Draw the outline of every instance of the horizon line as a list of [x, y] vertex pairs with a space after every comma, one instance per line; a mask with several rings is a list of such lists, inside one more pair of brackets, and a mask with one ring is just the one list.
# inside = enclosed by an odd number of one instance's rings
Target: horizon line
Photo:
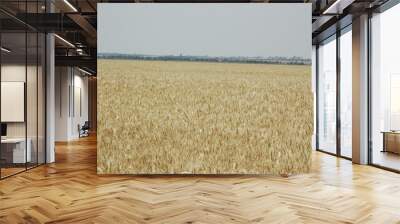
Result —
[[246, 58], [261, 59], [278, 58], [282, 58], [289, 59], [293, 58], [305, 60], [311, 60], [312, 58], [303, 57], [299, 56], [266, 56], [268, 57], [262, 56], [222, 56], [202, 55], [180, 54], [179, 55], [173, 54], [154, 55], [152, 54], [132, 53], [126, 53], [106, 52], [99, 52], [98, 51], [97, 56], [104, 54], [103, 55], [109, 54], [107, 55], [120, 55], [135, 56], [139, 56], [158, 57], [198, 57], [217, 58]]

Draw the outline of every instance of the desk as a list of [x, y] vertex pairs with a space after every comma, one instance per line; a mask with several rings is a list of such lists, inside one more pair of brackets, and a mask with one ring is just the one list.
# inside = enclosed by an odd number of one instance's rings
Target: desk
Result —
[[390, 152], [398, 154], [400, 154], [400, 131], [387, 131], [383, 132], [380, 133], [383, 133], [383, 151], [381, 152]]
[[5, 159], [7, 163], [12, 163], [17, 164], [22, 163], [31, 162], [31, 145], [32, 143], [30, 138], [27, 139], [27, 149], [25, 153], [25, 138], [7, 138], [5, 139], [1, 139], [2, 149], [2, 159]]

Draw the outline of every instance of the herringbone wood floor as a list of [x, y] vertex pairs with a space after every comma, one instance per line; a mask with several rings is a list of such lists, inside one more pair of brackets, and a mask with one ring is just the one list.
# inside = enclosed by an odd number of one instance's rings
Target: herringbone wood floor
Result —
[[0, 223], [172, 223], [374, 223], [400, 223], [400, 175], [381, 170], [373, 167], [353, 165], [348, 161], [317, 152], [313, 154], [313, 173], [286, 178], [267, 176], [106, 176], [96, 176], [96, 139], [92, 137], [80, 141], [57, 145], [57, 163], [40, 167], [10, 178], [0, 181]]

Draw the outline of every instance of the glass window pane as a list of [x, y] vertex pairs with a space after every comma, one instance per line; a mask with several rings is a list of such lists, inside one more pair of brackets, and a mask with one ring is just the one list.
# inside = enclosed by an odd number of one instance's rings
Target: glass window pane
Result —
[[26, 35], [23, 31], [19, 33], [1, 33], [1, 47], [8, 50], [1, 50], [2, 57], [1, 58], [1, 123], [2, 127], [1, 152], [1, 169], [2, 178], [25, 170], [26, 162], [30, 160], [30, 149], [26, 142], [25, 100], [26, 82]]
[[372, 126], [372, 163], [393, 169], [400, 170], [400, 115], [399, 111], [400, 87], [400, 66], [398, 54], [400, 51], [400, 32], [398, 32], [398, 26], [400, 19], [400, 5], [397, 5], [381, 14], [377, 14], [372, 17], [372, 26], [371, 30], [372, 34], [372, 56], [371, 99], [372, 109], [371, 114]]
[[[1, 59], [0, 63], [1, 69], [1, 105], [0, 109], [1, 113], [2, 138], [0, 146], [0, 179], [25, 170], [45, 162], [45, 61], [45, 35], [35, 30], [31, 27], [27, 27], [24, 23], [13, 18], [6, 14], [0, 12], [0, 29]], [[0, 1], [0, 7], [20, 15], [24, 13], [41, 13], [45, 12], [45, 0], [38, 1], [10, 1], [6, 2]]]
[[332, 40], [326, 43], [319, 46], [318, 51], [318, 116], [318, 149], [325, 151], [332, 153], [336, 153], [336, 44], [335, 37], [332, 37]]
[[[38, 129], [37, 118], [38, 88], [37, 90], [38, 68], [37, 66], [38, 62], [38, 36], [35, 30], [27, 29], [27, 74], [26, 87], [27, 85], [26, 101], [27, 109], [26, 107], [27, 119], [26, 123], [27, 127], [27, 140], [28, 148], [30, 148], [30, 160], [27, 164], [28, 169], [29, 168], [37, 166], [38, 151], [37, 142], [37, 135]], [[28, 13], [37, 13], [39, 8], [38, 1], [27, 2], [25, 11]], [[32, 18], [31, 18], [32, 22], [37, 22]]]
[[26, 81], [27, 89], [27, 97], [26, 101], [27, 105], [27, 141], [29, 145], [31, 153], [30, 154], [31, 158], [28, 164], [27, 163], [28, 169], [37, 165], [37, 160], [38, 156], [37, 151], [38, 150], [37, 143], [38, 122], [37, 117], [37, 109], [38, 88], [37, 90], [38, 69], [37, 65], [38, 61], [38, 51], [37, 47], [38, 43], [38, 37], [36, 32], [28, 32], [27, 35], [28, 40], [27, 43], [28, 54], [27, 57], [27, 83]]
[[38, 79], [37, 77], [38, 85], [38, 164], [42, 164], [45, 163], [45, 106], [45, 61], [46, 57], [45, 48], [45, 35], [39, 32], [38, 39], [39, 37], [38, 44]]
[[341, 155], [347, 157], [352, 158], [352, 34], [351, 30], [347, 32], [342, 34], [340, 38], [340, 109], [341, 131]]

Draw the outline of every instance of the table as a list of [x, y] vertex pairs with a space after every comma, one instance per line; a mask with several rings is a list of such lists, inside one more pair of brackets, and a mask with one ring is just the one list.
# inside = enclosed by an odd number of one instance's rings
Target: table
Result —
[[[1, 139], [1, 149], [2, 159], [6, 159], [6, 163], [11, 163], [18, 164], [22, 163], [31, 162], [32, 155], [31, 152], [31, 146], [32, 142], [30, 138], [24, 139], [26, 138], [7, 138], [5, 139]], [[25, 152], [25, 139], [27, 143], [28, 143], [26, 149], [27, 149]]]
[[400, 154], [400, 131], [384, 131], [380, 133], [383, 133], [383, 148], [382, 152], [390, 152], [398, 154]]

